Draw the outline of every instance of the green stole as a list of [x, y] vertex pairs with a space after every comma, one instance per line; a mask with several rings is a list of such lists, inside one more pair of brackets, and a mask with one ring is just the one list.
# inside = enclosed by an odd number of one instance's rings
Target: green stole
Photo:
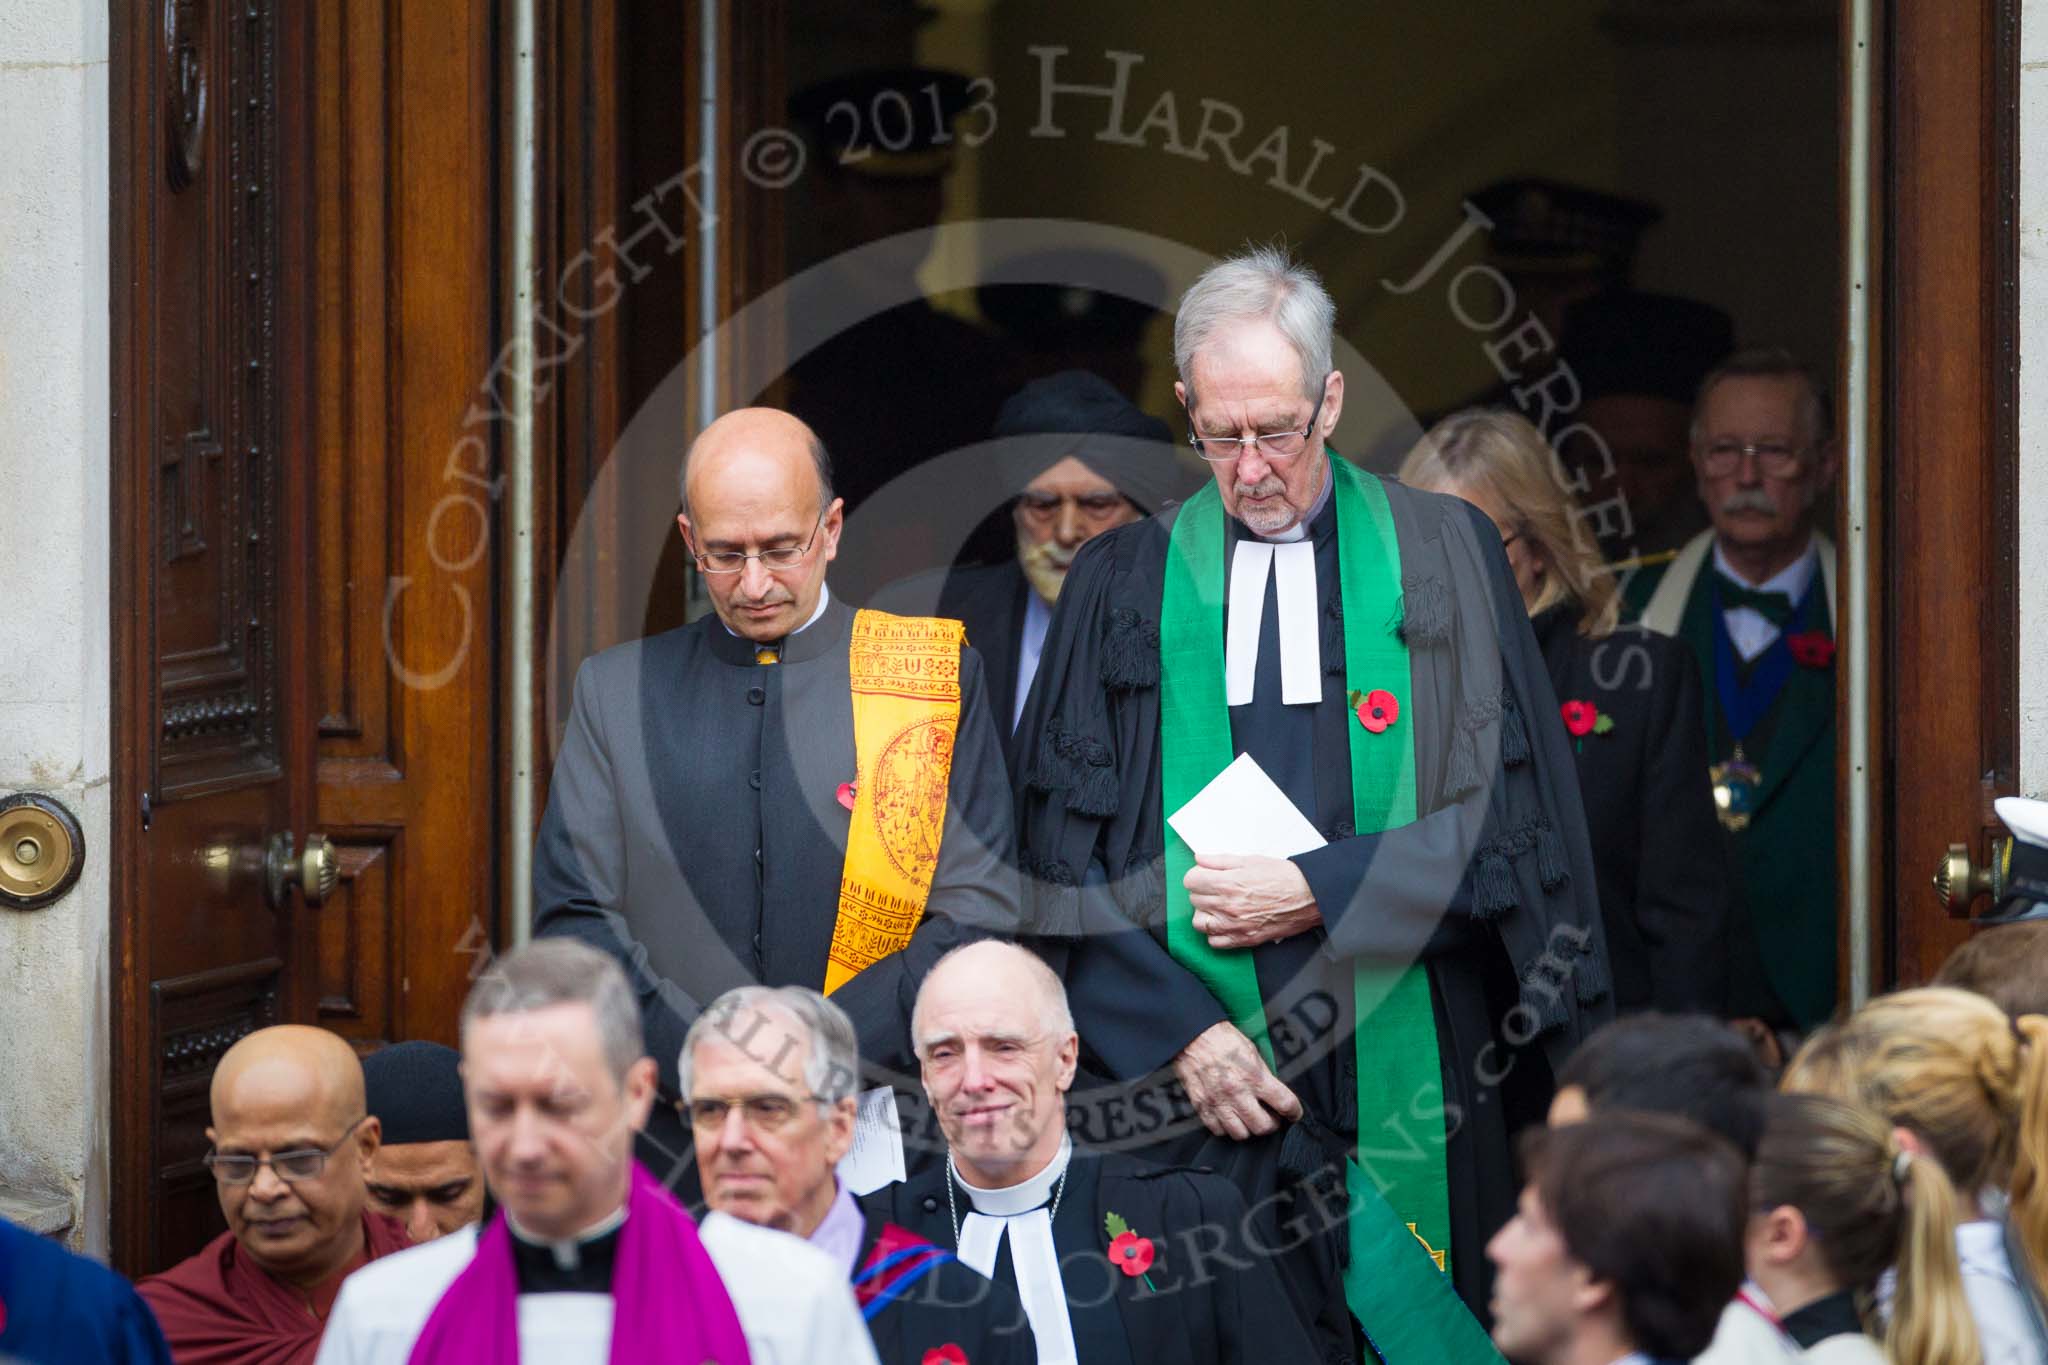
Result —
[[[1272, 1067], [1274, 1058], [1253, 952], [1215, 949], [1192, 926], [1192, 907], [1183, 881], [1196, 857], [1164, 819], [1194, 797], [1235, 758], [1224, 684], [1225, 516], [1213, 482], [1185, 503], [1174, 520], [1167, 556], [1160, 621], [1162, 785], [1168, 950], [1207, 985]], [[1346, 1300], [1383, 1359], [1394, 1365], [1415, 1361], [1499, 1361], [1490, 1341], [1450, 1287], [1448, 1189], [1443, 1160], [1431, 1160], [1402, 1159], [1400, 1177], [1383, 1190], [1355, 1161], [1348, 1161], [1350, 1263], [1345, 1278]], [[1369, 835], [1412, 822], [1417, 817], [1408, 648], [1391, 624], [1401, 618], [1403, 599], [1398, 540], [1382, 483], [1330, 452], [1340, 553], [1347, 690], [1388, 689], [1402, 702], [1402, 716], [1381, 735], [1348, 724], [1355, 831]], [[1412, 1105], [1443, 1088], [1430, 984], [1424, 966], [1359, 962], [1354, 979], [1359, 1135], [1383, 1130], [1402, 1136]], [[1373, 1033], [1370, 1047], [1357, 1045], [1369, 1019]]]

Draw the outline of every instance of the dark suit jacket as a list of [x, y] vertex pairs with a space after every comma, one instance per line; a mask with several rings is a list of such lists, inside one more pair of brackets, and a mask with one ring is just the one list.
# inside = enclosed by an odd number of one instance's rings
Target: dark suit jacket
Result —
[[[1246, 1236], [1246, 1204], [1235, 1188], [1219, 1177], [1191, 1169], [1156, 1165], [1118, 1154], [1075, 1150], [1053, 1230], [1079, 1358], [1088, 1365], [1209, 1365], [1213, 1363], [1322, 1360], [1275, 1273], [1274, 1248], [1255, 1246]], [[871, 1197], [868, 1208], [942, 1246], [956, 1246], [946, 1192], [947, 1162], [938, 1162]], [[1154, 1259], [1143, 1277], [1122, 1273], [1109, 1258], [1107, 1217], [1114, 1212], [1153, 1247]], [[1007, 1241], [996, 1266], [998, 1283], [1013, 1284]], [[969, 1208], [964, 1194], [955, 1194], [955, 1205], [964, 1219]]]
[[888, 587], [876, 595], [873, 604], [880, 609], [902, 614], [934, 616], [960, 620], [966, 625], [968, 642], [982, 657], [990, 707], [1014, 774], [1017, 770], [1011, 719], [1016, 713], [1016, 679], [1022, 632], [1030, 588], [1019, 564], [1013, 559], [993, 564], [963, 566], [919, 575]]
[[[1796, 667], [1744, 750], [1762, 773], [1751, 823], [1731, 837], [1744, 905], [1731, 966], [1731, 1013], [1760, 1015], [1775, 1025], [1812, 1029], [1829, 1019], [1835, 1007], [1838, 873], [1835, 839], [1835, 678], [1832, 664]], [[1687, 595], [1676, 635], [1691, 647], [1701, 680], [1701, 723], [1720, 743], [1709, 745], [1710, 762], [1725, 759], [1733, 745], [1713, 689], [1714, 623], [1709, 565], [1702, 567]], [[1808, 589], [1814, 598], [1807, 627], [1833, 638], [1833, 627], [1821, 571]], [[1642, 574], [1653, 592], [1665, 570]]]
[[1730, 852], [1714, 812], [1705, 737], [1697, 721], [1703, 704], [1698, 670], [1684, 642], [1636, 627], [1623, 627], [1601, 640], [1591, 640], [1577, 631], [1578, 607], [1567, 604], [1548, 609], [1531, 620], [1560, 704], [1590, 701], [1613, 728], [1571, 739], [1588, 823], [1618, 1010], [1723, 1013], [1727, 1003], [1730, 926], [1737, 900]]
[[[751, 645], [728, 634], [715, 617], [603, 652], [582, 664], [534, 856], [535, 933], [574, 935], [621, 960], [640, 1000], [650, 1049], [671, 1095], [686, 1027], [704, 1005], [727, 988], [753, 982], [821, 987], [834, 924], [850, 816], [835, 794], [856, 772], [848, 654], [854, 612], [835, 598], [817, 623], [783, 641], [780, 664], [757, 667]], [[907, 948], [874, 964], [833, 994], [856, 1024], [863, 1061], [914, 1075], [908, 1021], [918, 982], [937, 956], [974, 936], [1014, 932], [1017, 896], [1011, 806], [977, 653], [962, 649], [960, 708], [939, 859], [922, 919]]]

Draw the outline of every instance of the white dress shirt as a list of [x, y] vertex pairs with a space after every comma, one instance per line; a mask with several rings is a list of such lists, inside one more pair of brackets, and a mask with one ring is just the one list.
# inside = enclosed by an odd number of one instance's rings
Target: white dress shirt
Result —
[[[1760, 584], [1751, 584], [1731, 566], [1718, 542], [1713, 546], [1713, 568], [1736, 582], [1745, 584], [1760, 592], [1781, 592], [1796, 607], [1810, 586], [1819, 564], [1817, 548], [1810, 539], [1807, 547], [1791, 565]], [[1748, 662], [1763, 653], [1780, 635], [1781, 628], [1755, 609], [1745, 606], [1724, 611], [1723, 618], [1732, 644], [1743, 661]]]

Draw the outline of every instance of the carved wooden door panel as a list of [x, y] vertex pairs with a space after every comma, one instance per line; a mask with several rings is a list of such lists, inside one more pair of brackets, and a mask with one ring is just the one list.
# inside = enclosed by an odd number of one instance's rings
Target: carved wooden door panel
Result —
[[[459, 1006], [476, 962], [500, 940], [496, 824], [500, 438], [495, 261], [492, 11], [488, 0], [409, 5], [253, 0], [128, 1], [114, 11], [115, 545], [115, 784], [113, 1244], [123, 1269], [145, 1273], [191, 1251], [222, 1226], [202, 1157], [212, 1066], [238, 1036], [272, 1022], [319, 1023], [367, 1050], [401, 1037], [453, 1040]], [[334, 883], [318, 909], [295, 889], [271, 899], [266, 857], [287, 836], [302, 851], [314, 831], [330, 842]]]
[[211, 1066], [237, 1037], [270, 1023], [312, 1018], [301, 896], [285, 883], [301, 871], [310, 793], [305, 690], [306, 514], [303, 313], [283, 281], [305, 248], [297, 152], [301, 7], [278, 0], [177, 0], [117, 7], [113, 84], [113, 344], [114, 860], [112, 1085], [116, 1256], [131, 1273], [158, 1268], [195, 1248], [221, 1226], [213, 1182], [202, 1164]]

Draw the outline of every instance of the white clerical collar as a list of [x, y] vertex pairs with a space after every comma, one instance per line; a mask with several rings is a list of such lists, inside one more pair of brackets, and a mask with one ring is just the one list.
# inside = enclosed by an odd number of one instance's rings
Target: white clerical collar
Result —
[[1736, 582], [1746, 584], [1758, 592], [1783, 592], [1795, 606], [1803, 597], [1818, 567], [1818, 548], [1810, 536], [1805, 550], [1788, 566], [1762, 583], [1752, 584], [1732, 566], [1717, 538], [1713, 546], [1713, 562], [1715, 569]]
[[583, 1246], [608, 1235], [622, 1226], [628, 1212], [623, 1203], [617, 1210], [566, 1239], [549, 1239], [523, 1229], [507, 1210], [506, 1217], [509, 1230], [522, 1241], [532, 1246], [544, 1248], [550, 1252], [558, 1269], [568, 1272], [577, 1269], [581, 1262], [581, 1250]]
[[[830, 601], [829, 587], [821, 583], [819, 600], [813, 612], [805, 622], [790, 632], [791, 637], [814, 625], [824, 614]], [[721, 618], [721, 624], [729, 635], [739, 639], [738, 633], [725, 625]]]
[[1072, 1152], [1071, 1138], [1064, 1135], [1058, 1153], [1044, 1169], [1018, 1184], [998, 1189], [983, 1189], [961, 1179], [949, 1153], [947, 1176], [967, 1194], [971, 1207], [959, 1224], [957, 1252], [960, 1262], [993, 1279], [1002, 1245], [1008, 1238], [1015, 1284], [1034, 1337], [1038, 1365], [1079, 1365], [1060, 1260], [1053, 1235], [1051, 1202], [1066, 1192], [1060, 1182], [1068, 1169]]
[[1309, 537], [1312, 525], [1328, 503], [1331, 496], [1334, 482], [1334, 471], [1327, 466], [1329, 457], [1325, 455], [1325, 474], [1320, 491], [1310, 507], [1291, 525], [1285, 529], [1268, 534], [1252, 531], [1253, 535], [1262, 542], [1278, 544], [1302, 541]]
[[1044, 1169], [1016, 1185], [993, 1189], [975, 1186], [962, 1177], [949, 1152], [948, 1160], [952, 1177], [969, 1199], [975, 1211], [993, 1217], [1009, 1217], [1019, 1215], [1048, 1204], [1052, 1197], [1053, 1188], [1068, 1167], [1072, 1152], [1071, 1137], [1063, 1137], [1060, 1148]]

